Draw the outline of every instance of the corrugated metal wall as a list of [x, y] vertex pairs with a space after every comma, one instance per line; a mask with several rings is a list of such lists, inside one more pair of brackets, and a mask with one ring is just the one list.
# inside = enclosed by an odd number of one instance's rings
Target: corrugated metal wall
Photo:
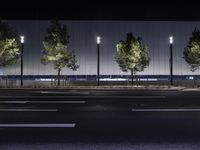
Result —
[[[62, 74], [65, 75], [96, 75], [96, 36], [101, 36], [100, 57], [100, 73], [106, 75], [113, 75], [126, 74], [128, 73], [121, 72], [117, 64], [114, 59], [114, 55], [116, 51], [116, 43], [125, 38], [127, 32], [133, 32], [134, 35], [142, 37], [144, 43], [148, 44], [151, 59], [150, 66], [146, 68], [144, 72], [138, 73], [144, 75], [165, 75], [169, 74], [169, 36], [174, 35], [174, 74], [181, 75], [194, 74], [191, 72], [189, 67], [185, 62], [183, 58], [183, 50], [187, 43], [192, 31], [196, 27], [200, 27], [200, 22], [186, 22], [142, 21], [61, 21], [67, 25], [71, 37], [68, 50], [73, 50], [76, 52], [78, 61], [80, 68], [75, 72], [68, 69], [63, 69]], [[42, 65], [40, 61], [42, 46], [42, 41], [46, 32], [46, 29], [49, 25], [49, 21], [8, 21], [11, 26], [16, 29], [19, 35], [22, 34], [25, 36], [24, 55], [25, 55], [24, 62], [24, 75], [48, 75], [57, 74], [52, 65], [50, 64], [46, 66]], [[20, 63], [16, 64], [18, 65], [7, 68], [3, 71], [4, 74], [15, 75], [20, 74]], [[199, 69], [194, 73], [199, 74]]]

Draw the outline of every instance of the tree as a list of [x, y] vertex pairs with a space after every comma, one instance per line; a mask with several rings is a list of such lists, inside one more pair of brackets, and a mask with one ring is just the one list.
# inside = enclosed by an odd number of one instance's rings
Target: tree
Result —
[[149, 64], [150, 60], [149, 56], [148, 47], [141, 42], [141, 38], [135, 38], [132, 33], [127, 33], [127, 36], [125, 41], [121, 40], [117, 45], [117, 52], [115, 56], [116, 61], [122, 71], [126, 72], [130, 71], [131, 73], [131, 82], [133, 86], [133, 74], [135, 74], [144, 70]]
[[200, 64], [200, 32], [196, 27], [192, 33], [192, 37], [190, 37], [188, 44], [184, 49], [183, 55], [184, 55], [183, 57], [186, 62], [190, 65], [191, 69], [192, 72], [196, 71], [199, 68]]
[[16, 63], [19, 58], [21, 54], [21, 51], [19, 42], [15, 33], [12, 28], [7, 24], [9, 23], [3, 22], [0, 19], [0, 67], [5, 67], [10, 66], [16, 64]]
[[[192, 33], [192, 35], [189, 40], [188, 44], [184, 49], [183, 55], [184, 55], [183, 57], [186, 62], [190, 65], [190, 69], [193, 73], [194, 72], [199, 68], [200, 64], [200, 32], [196, 27]], [[195, 84], [195, 78], [193, 78], [194, 82], [194, 86]]]
[[43, 55], [41, 59], [41, 62], [44, 64], [53, 63], [54, 65], [54, 69], [58, 71], [58, 86], [60, 86], [60, 76], [61, 70], [65, 67], [67, 67], [73, 70], [77, 70], [78, 69], [78, 65], [76, 65], [77, 62], [75, 53], [74, 51], [70, 52], [67, 51], [67, 47], [69, 43], [69, 39], [70, 37], [67, 30], [66, 25], [61, 25], [57, 20], [53, 20], [52, 22], [51, 20], [51, 24], [47, 29], [47, 34], [44, 39], [43, 44]]

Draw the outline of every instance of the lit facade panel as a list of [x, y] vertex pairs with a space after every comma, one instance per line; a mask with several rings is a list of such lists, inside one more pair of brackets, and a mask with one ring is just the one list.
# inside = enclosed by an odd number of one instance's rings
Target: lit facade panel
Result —
[[[187, 43], [191, 34], [195, 27], [200, 27], [200, 22], [187, 22], [153, 21], [61, 21], [61, 23], [65, 23], [67, 26], [71, 37], [68, 49], [76, 52], [77, 57], [80, 68], [75, 72], [65, 68], [61, 72], [62, 75], [97, 75], [97, 48], [96, 37], [101, 36], [100, 51], [100, 74], [109, 75], [126, 75], [131, 73], [125, 73], [120, 70], [117, 63], [115, 61], [114, 56], [116, 52], [116, 46], [117, 42], [126, 38], [126, 33], [131, 32], [137, 37], [138, 36], [142, 38], [144, 43], [148, 45], [151, 59], [150, 66], [146, 68], [143, 72], [137, 73], [143, 75], [169, 75], [169, 58], [170, 54], [169, 41], [169, 37], [173, 35], [174, 70], [174, 75], [181, 75], [194, 74], [185, 62], [183, 58], [183, 50]], [[16, 30], [19, 35], [22, 34], [25, 36], [24, 51], [24, 75], [57, 75], [57, 72], [53, 69], [53, 65], [51, 64], [45, 66], [40, 63], [42, 45], [42, 41], [46, 33], [46, 29], [49, 25], [49, 21], [8, 21], [11, 26]], [[20, 75], [20, 60], [17, 65], [1, 70], [0, 73], [12, 75]], [[199, 74], [198, 69], [195, 74]]]

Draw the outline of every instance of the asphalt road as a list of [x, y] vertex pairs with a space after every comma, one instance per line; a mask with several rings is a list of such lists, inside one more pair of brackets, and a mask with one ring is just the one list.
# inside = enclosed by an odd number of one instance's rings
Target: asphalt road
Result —
[[165, 114], [170, 115], [180, 114], [180, 118], [183, 113], [187, 113], [185, 114], [200, 113], [200, 91], [176, 90], [125, 90], [119, 89], [121, 90], [85, 89], [52, 89], [34, 90], [28, 89], [24, 90], [18, 89], [8, 89], [6, 90], [0, 90], [0, 127], [3, 127], [3, 124], [17, 123], [20, 124], [40, 123], [45, 124], [51, 123], [52, 124], [70, 124], [76, 126], [84, 125], [85, 122], [90, 121], [94, 124], [100, 120], [106, 120], [107, 123], [111, 118], [111, 122], [123, 120], [124, 121], [129, 121], [136, 118], [143, 118], [137, 116], [142, 116], [150, 118], [148, 115], [152, 114], [159, 117], [165, 117]]
[[4, 150], [11, 149], [88, 149], [176, 149], [199, 149], [200, 145], [200, 91], [184, 90], [103, 90], [81, 89], [58, 90], [54, 89], [48, 90], [13, 90], [0, 90], [0, 149]]

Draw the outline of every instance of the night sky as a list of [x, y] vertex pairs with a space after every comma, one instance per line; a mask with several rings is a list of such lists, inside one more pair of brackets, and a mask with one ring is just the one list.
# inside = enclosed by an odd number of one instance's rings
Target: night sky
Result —
[[200, 21], [199, 8], [198, 2], [192, 1], [181, 1], [173, 0], [163, 1], [163, 0], [159, 2], [155, 0], [154, 1], [142, 0], [89, 0], [68, 0], [64, 1], [58, 0], [50, 2], [46, 1], [32, 0], [26, 1], [14, 1], [16, 2], [5, 1], [3, 5], [1, 3], [0, 16], [3, 19], [17, 19], [40, 20], [56, 18], [64, 20], [142, 20], [149, 21], [153, 20], [174, 21]]

